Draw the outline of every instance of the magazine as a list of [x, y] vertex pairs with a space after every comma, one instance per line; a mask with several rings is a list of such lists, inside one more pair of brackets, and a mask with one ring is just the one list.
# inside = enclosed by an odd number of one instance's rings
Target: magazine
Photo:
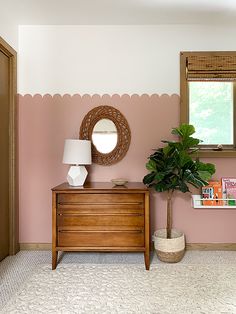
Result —
[[226, 194], [228, 201], [227, 201], [229, 206], [234, 206], [236, 203], [235, 198], [236, 200], [236, 182], [226, 182], [225, 184], [226, 190]]
[[232, 177], [222, 177], [221, 182], [222, 180], [222, 191], [223, 199], [226, 199], [223, 201], [223, 205], [229, 205], [227, 200], [228, 196], [227, 198], [226, 182], [228, 185], [228, 183], [232, 183], [236, 184], [236, 178]]

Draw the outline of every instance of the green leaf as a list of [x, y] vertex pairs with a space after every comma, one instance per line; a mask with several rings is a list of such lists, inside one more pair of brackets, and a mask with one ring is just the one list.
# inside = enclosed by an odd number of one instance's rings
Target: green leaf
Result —
[[197, 170], [200, 171], [206, 171], [210, 173], [212, 176], [215, 173], [216, 169], [215, 170], [215, 165], [210, 163], [206, 163], [200, 162], [198, 159], [196, 162]]
[[164, 154], [167, 155], [171, 152], [172, 149], [171, 146], [167, 145], [169, 146], [164, 147], [163, 150]]
[[196, 173], [198, 173], [199, 177], [203, 180], [207, 181], [211, 179], [212, 175], [209, 171], [200, 170]]
[[[188, 152], [190, 155], [196, 153], [198, 150], [199, 152], [199, 147], [192, 148], [192, 146]], [[202, 142], [201, 140], [199, 143]]]
[[153, 181], [155, 177], [155, 172], [153, 172], [151, 173], [146, 175], [143, 179], [143, 183], [146, 185], [151, 185], [149, 184], [153, 183]]
[[200, 142], [200, 140], [192, 137], [186, 137], [188, 138], [183, 138], [183, 143], [184, 149], [188, 149], [186, 150], [196, 147]]
[[198, 175], [198, 173], [194, 173], [194, 174], [189, 175], [187, 180], [187, 182], [198, 188], [206, 185], [207, 182]]
[[165, 173], [161, 172], [160, 172], [155, 175], [155, 179], [158, 181], [160, 181], [165, 177]]
[[168, 190], [168, 186], [164, 183], [162, 182], [158, 182], [160, 183], [155, 184], [154, 189], [155, 187], [155, 190], [159, 192], [163, 192]]
[[147, 170], [151, 171], [155, 171], [156, 169], [156, 162], [154, 160], [150, 159], [146, 165]]
[[191, 157], [189, 155], [186, 151], [182, 151], [180, 152], [179, 153], [179, 159], [180, 167], [185, 167], [183, 166], [192, 161]]
[[195, 129], [193, 125], [187, 124], [183, 124], [178, 128], [173, 128], [172, 130], [172, 134], [179, 135], [181, 137], [186, 138], [190, 136], [195, 133]]
[[153, 159], [156, 163], [163, 160], [164, 155], [163, 148], [161, 148], [157, 150], [149, 157], [152, 161]]
[[179, 190], [184, 193], [189, 192], [189, 189], [186, 183], [182, 182], [181, 182], [179, 186]]

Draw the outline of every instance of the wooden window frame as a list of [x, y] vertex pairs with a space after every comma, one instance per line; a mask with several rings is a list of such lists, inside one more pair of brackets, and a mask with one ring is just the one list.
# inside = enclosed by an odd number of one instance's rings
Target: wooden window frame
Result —
[[[189, 84], [187, 78], [187, 58], [192, 55], [204, 56], [205, 55], [225, 55], [236, 56], [236, 52], [230, 51], [222, 51], [212, 52], [207, 51], [205, 52], [180, 52], [180, 123], [189, 123]], [[236, 124], [234, 123], [234, 146], [224, 146], [224, 149], [222, 151], [218, 150], [213, 150], [214, 145], [210, 145], [207, 147], [199, 146], [198, 156], [203, 157], [236, 157]], [[236, 81], [233, 81], [233, 85], [234, 119], [236, 123]]]

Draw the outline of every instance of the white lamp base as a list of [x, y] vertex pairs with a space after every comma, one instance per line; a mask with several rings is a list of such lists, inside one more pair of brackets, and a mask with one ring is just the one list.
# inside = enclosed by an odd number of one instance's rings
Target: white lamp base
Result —
[[88, 173], [85, 167], [83, 166], [71, 166], [67, 175], [67, 180], [69, 184], [69, 185], [74, 186], [83, 186], [84, 183], [88, 174]]

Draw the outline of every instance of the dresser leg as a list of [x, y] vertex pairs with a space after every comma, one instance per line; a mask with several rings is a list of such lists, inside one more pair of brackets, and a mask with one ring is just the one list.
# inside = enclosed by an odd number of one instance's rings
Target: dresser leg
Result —
[[57, 263], [58, 251], [54, 250], [52, 250], [52, 270], [56, 269]]
[[150, 266], [150, 254], [149, 250], [146, 250], [144, 254], [145, 264], [146, 270], [149, 270]]

